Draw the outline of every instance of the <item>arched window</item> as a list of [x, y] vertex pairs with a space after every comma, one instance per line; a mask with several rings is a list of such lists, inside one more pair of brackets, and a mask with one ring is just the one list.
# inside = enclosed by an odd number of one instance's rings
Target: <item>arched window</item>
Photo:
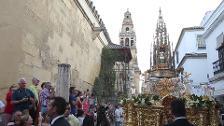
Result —
[[129, 46], [129, 38], [125, 38], [125, 46]]
[[131, 40], [131, 46], [134, 46], [134, 40]]
[[129, 27], [126, 27], [126, 31], [129, 31]]

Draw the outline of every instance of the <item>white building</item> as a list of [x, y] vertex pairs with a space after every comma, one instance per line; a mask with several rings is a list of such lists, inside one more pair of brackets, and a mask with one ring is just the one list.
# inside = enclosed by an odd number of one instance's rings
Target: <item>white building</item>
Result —
[[190, 27], [186, 28], [183, 28], [178, 40], [177, 44], [175, 48], [175, 68], [184, 68], [184, 72], [190, 73], [192, 75], [189, 77], [190, 83], [191, 81], [190, 86], [192, 90], [192, 93], [194, 93], [198, 95], [203, 95], [204, 93], [201, 85], [208, 84], [207, 73], [208, 75], [207, 65], [207, 59], [206, 46], [202, 38], [202, 35], [204, 31], [204, 28], [202, 27]]
[[[211, 94], [215, 96], [218, 100], [223, 102], [224, 90], [224, 42], [223, 44], [224, 38], [224, 34], [223, 36], [224, 28], [223, 30], [224, 24], [224, 1], [222, 1], [218, 7], [213, 11], [207, 12], [201, 23], [201, 27], [184, 28], [182, 31], [175, 49], [175, 59], [176, 63], [175, 67], [183, 67], [185, 72], [191, 73], [190, 79], [193, 85], [198, 85], [197, 88], [193, 88], [193, 93], [202, 92], [199, 94]], [[203, 85], [206, 84], [203, 88], [200, 85]]]
[[210, 14], [207, 17], [202, 23], [201, 25], [204, 27], [205, 31], [203, 35], [203, 38], [206, 44], [207, 50], [207, 54], [208, 74], [209, 82], [215, 89], [214, 94], [217, 99], [221, 101], [223, 101], [224, 91], [224, 42], [223, 44], [224, 38], [224, 34], [223, 36], [224, 28], [224, 1], [222, 1], [218, 7]]

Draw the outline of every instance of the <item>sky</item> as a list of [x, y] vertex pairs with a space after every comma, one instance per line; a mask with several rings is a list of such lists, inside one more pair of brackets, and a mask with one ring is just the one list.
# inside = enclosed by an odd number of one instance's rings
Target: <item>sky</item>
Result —
[[173, 43], [173, 47], [174, 49], [177, 42], [182, 29], [187, 27], [200, 26], [200, 22], [201, 22], [204, 16], [207, 11], [215, 10], [221, 2], [223, 0], [92, 0], [93, 4], [96, 8], [106, 27], [111, 39], [114, 44], [119, 44], [119, 32], [121, 31], [122, 23], [124, 16], [124, 14], [128, 9], [131, 13], [135, 31], [136, 33], [136, 37], [137, 55], [139, 68], [143, 72], [150, 68], [150, 56], [151, 42], [153, 42], [153, 34], [155, 33], [156, 25], [159, 14], [159, 8], [161, 8], [163, 17], [166, 24], [169, 37], [171, 43]]

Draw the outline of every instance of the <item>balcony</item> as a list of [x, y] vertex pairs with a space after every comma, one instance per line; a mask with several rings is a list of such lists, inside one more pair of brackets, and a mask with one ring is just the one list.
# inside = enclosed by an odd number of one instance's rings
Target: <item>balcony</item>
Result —
[[224, 58], [222, 58], [218, 60], [214, 62], [213, 61], [213, 66], [214, 74], [216, 74], [220, 73], [224, 71]]

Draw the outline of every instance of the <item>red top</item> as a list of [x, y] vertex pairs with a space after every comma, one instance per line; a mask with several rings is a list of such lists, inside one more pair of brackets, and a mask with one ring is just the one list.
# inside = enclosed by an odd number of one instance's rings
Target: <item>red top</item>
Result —
[[13, 112], [14, 107], [12, 103], [11, 104], [13, 91], [9, 91], [6, 96], [6, 102], [5, 113], [7, 113], [12, 114]]
[[76, 104], [78, 109], [82, 109], [82, 104], [80, 100], [78, 100]]

